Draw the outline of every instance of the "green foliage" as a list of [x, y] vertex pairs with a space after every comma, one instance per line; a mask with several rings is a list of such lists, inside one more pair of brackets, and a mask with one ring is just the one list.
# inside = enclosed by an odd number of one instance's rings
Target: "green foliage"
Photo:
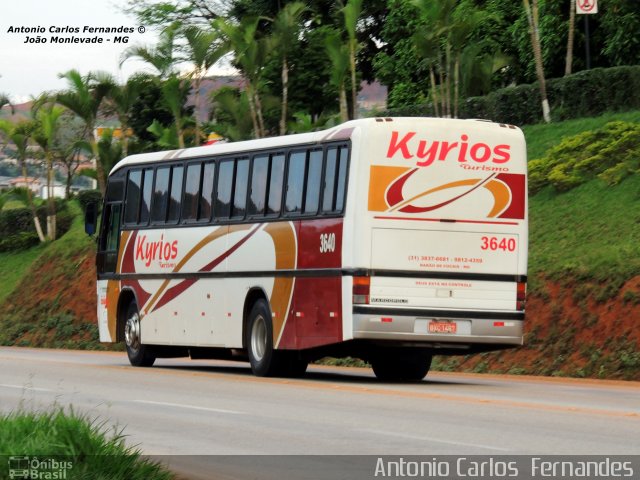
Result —
[[630, 174], [640, 171], [640, 123], [610, 122], [600, 129], [585, 132], [565, 139], [558, 145], [550, 149], [544, 157], [529, 162], [529, 188], [533, 194], [550, 184], [558, 191], [566, 191], [597, 177], [601, 178], [611, 185], [619, 183]]
[[[32, 455], [58, 457], [58, 461], [71, 463], [70, 468], [63, 470], [66, 479], [97, 479], [168, 480], [175, 477], [164, 467], [143, 457], [140, 451], [125, 444], [126, 437], [121, 429], [107, 427], [106, 423], [100, 423], [76, 412], [71, 409], [67, 412], [60, 408], [56, 408], [48, 412], [30, 412], [21, 410], [0, 416], [0, 450], [6, 455]], [[0, 477], [9, 478], [8, 463], [3, 461], [0, 465]], [[60, 474], [54, 468], [49, 472], [41, 468], [39, 473]], [[59, 478], [51, 476], [42, 478]]]
[[99, 206], [102, 201], [102, 197], [101, 193], [97, 190], [82, 190], [77, 195], [77, 199], [83, 212], [85, 212], [86, 208], [89, 203], [93, 203]]
[[[640, 109], [640, 97], [637, 93], [640, 89], [640, 65], [588, 70], [564, 77], [547, 80], [547, 88], [552, 117], [556, 120], [563, 120], [600, 115], [606, 112], [626, 111]], [[496, 90], [485, 96], [468, 98], [460, 104], [460, 118], [481, 118], [503, 123], [518, 125], [530, 125], [542, 122], [542, 113], [540, 105], [540, 96], [538, 87], [536, 83], [519, 85]], [[381, 114], [385, 116], [428, 116], [433, 114], [433, 106], [428, 104], [389, 109]]]
[[39, 243], [39, 239], [35, 231], [33, 232], [20, 232], [4, 237], [0, 237], [0, 252], [14, 252], [31, 248]]

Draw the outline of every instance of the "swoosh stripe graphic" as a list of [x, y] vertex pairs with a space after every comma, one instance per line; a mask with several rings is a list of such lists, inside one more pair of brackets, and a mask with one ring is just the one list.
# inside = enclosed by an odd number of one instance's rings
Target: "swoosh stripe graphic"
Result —
[[[422, 193], [408, 200], [397, 206], [395, 206], [389, 211], [399, 211], [405, 213], [421, 213], [435, 210], [452, 203], [476, 190], [491, 180], [495, 175], [494, 173], [485, 179], [479, 181], [473, 180], [465, 180], [444, 185], [435, 188]], [[408, 205], [409, 202], [434, 192], [454, 187], [472, 185], [470, 182], [477, 182], [472, 188], [453, 198], [435, 205], [428, 207], [415, 207], [411, 205]]]
[[[261, 228], [259, 224], [240, 240], [235, 244], [211, 262], [200, 269], [199, 272], [206, 272], [212, 270], [237, 250], [245, 243]], [[153, 308], [151, 311], [155, 311], [174, 299], [185, 291], [199, 279], [196, 278], [184, 280], [173, 287], [168, 289]]]
[[[172, 272], [180, 272], [186, 263], [197, 253], [209, 243], [222, 237], [232, 232], [244, 230], [250, 228], [250, 225], [239, 225], [235, 227], [220, 227], [210, 233], [194, 246], [177, 265]], [[151, 300], [144, 308], [145, 314], [150, 312], [155, 303], [165, 291], [170, 283], [169, 279], [164, 281]]]
[[503, 182], [497, 179], [493, 179], [485, 185], [485, 188], [489, 190], [494, 196], [494, 206], [487, 216], [490, 218], [494, 218], [504, 211], [507, 206], [511, 203], [512, 193], [508, 186]]

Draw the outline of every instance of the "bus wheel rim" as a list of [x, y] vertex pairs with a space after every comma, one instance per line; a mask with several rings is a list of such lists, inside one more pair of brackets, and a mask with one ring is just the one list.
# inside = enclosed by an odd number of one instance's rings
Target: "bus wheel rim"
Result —
[[140, 325], [139, 314], [136, 312], [127, 319], [125, 326], [125, 339], [127, 346], [134, 350], [138, 350], [140, 343]]
[[251, 344], [253, 355], [257, 361], [261, 361], [265, 354], [267, 346], [267, 333], [266, 322], [263, 316], [259, 315], [255, 320], [253, 324], [251, 338]]

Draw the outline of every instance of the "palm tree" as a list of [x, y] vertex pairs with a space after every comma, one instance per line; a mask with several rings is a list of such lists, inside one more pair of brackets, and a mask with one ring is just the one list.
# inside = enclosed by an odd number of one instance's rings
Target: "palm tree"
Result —
[[162, 78], [166, 78], [175, 73], [175, 66], [180, 60], [176, 54], [176, 48], [175, 41], [178, 24], [173, 24], [161, 32], [158, 44], [154, 47], [150, 47], [138, 45], [134, 45], [126, 49], [122, 54], [120, 60], [120, 67], [129, 59], [136, 58], [140, 59], [154, 67], [158, 74]]
[[[25, 180], [28, 178], [28, 173], [26, 160], [29, 143], [34, 133], [36, 127], [35, 122], [31, 120], [23, 121], [14, 124], [6, 120], [0, 120], [0, 129], [16, 147], [18, 159], [22, 171], [22, 175]], [[36, 212], [31, 189], [26, 187], [26, 198], [27, 204], [31, 211], [34, 224], [40, 242], [44, 242], [45, 239], [40, 222]]]
[[573, 53], [575, 30], [576, 1], [577, 0], [571, 0], [570, 3], [569, 21], [568, 34], [567, 47], [565, 69], [565, 76], [572, 74]]
[[282, 69], [281, 67], [282, 90], [281, 113], [279, 125], [280, 136], [286, 134], [286, 128], [288, 104], [289, 66], [288, 58], [294, 45], [297, 43], [301, 26], [301, 18], [307, 7], [303, 2], [294, 2], [288, 4], [281, 10], [273, 21], [273, 37], [277, 46], [276, 51], [281, 55]]
[[139, 81], [139, 77], [135, 75], [128, 79], [126, 83], [122, 85], [117, 84], [115, 81], [109, 82], [104, 86], [107, 91], [106, 98], [107, 100], [106, 111], [112, 111], [117, 115], [121, 130], [122, 153], [125, 158], [128, 153], [128, 147], [130, 124], [130, 117], [134, 104], [138, 98], [142, 87]]
[[359, 45], [356, 36], [356, 28], [362, 9], [362, 0], [348, 0], [347, 4], [341, 9], [344, 19], [344, 26], [349, 38], [348, 44], [349, 54], [349, 63], [351, 78], [352, 115], [351, 118], [357, 118], [357, 97], [356, 58]]
[[47, 237], [51, 240], [56, 240], [56, 217], [55, 202], [53, 186], [54, 182], [53, 161], [53, 153], [56, 136], [59, 126], [59, 120], [64, 111], [64, 107], [50, 103], [46, 103], [36, 111], [37, 129], [34, 135], [36, 141], [44, 151], [47, 168]]
[[228, 49], [219, 41], [216, 31], [212, 30], [206, 30], [197, 26], [192, 26], [185, 29], [184, 34], [187, 41], [186, 50], [186, 60], [194, 65], [194, 68], [190, 75], [194, 82], [195, 94], [195, 144], [200, 145], [203, 135], [201, 134], [198, 113], [201, 83], [210, 68], [218, 62], [224, 55], [228, 53]]
[[178, 140], [178, 147], [181, 149], [185, 148], [184, 131], [185, 120], [183, 114], [183, 106], [186, 98], [191, 87], [189, 83], [180, 78], [176, 75], [172, 75], [163, 82], [161, 87], [163, 96], [163, 100], [165, 104], [173, 114]]
[[536, 68], [536, 73], [539, 84], [542, 105], [543, 117], [546, 123], [550, 123], [550, 109], [547, 95], [540, 41], [539, 28], [538, 0], [532, 0], [532, 3], [528, 0], [523, 0], [526, 14], [529, 25], [532, 45]]
[[342, 122], [348, 121], [349, 117], [345, 84], [348, 72], [350, 59], [349, 56], [349, 46], [343, 43], [337, 31], [332, 31], [327, 35], [325, 43], [328, 55], [332, 64], [331, 79], [331, 83], [338, 88], [339, 94], [339, 98], [340, 118]]
[[214, 29], [219, 33], [224, 45], [229, 51], [233, 51], [235, 55], [235, 60], [244, 74], [246, 81], [246, 88], [252, 120], [254, 127], [254, 134], [257, 139], [266, 136], [266, 131], [263, 117], [261, 97], [259, 92], [261, 79], [269, 47], [268, 43], [264, 38], [260, 38], [258, 34], [259, 17], [245, 17], [238, 23], [233, 23], [228, 19], [218, 18], [213, 23]]
[[68, 90], [60, 92], [56, 95], [56, 102], [70, 110], [84, 121], [89, 135], [89, 140], [96, 163], [96, 170], [99, 189], [104, 196], [106, 189], [106, 182], [105, 171], [99, 159], [96, 142], [93, 133], [95, 129], [99, 109], [104, 99], [114, 84], [112, 77], [108, 74], [100, 72], [90, 73], [83, 77], [77, 70], [70, 70], [59, 77], [67, 79], [69, 86]]

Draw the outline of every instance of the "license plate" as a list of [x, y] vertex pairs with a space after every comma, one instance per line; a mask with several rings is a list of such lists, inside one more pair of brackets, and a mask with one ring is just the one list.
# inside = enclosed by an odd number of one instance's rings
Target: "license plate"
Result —
[[452, 322], [447, 322], [431, 321], [428, 325], [428, 333], [449, 334], [455, 334], [457, 331], [457, 324]]

